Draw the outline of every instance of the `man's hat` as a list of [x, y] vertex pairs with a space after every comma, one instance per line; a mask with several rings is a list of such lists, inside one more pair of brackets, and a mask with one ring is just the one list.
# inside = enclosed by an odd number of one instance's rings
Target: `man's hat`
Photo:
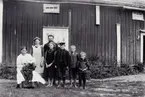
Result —
[[50, 34], [50, 35], [47, 36], [49, 37], [53, 37], [54, 39], [54, 35]]
[[60, 42], [59, 44], [60, 46], [65, 45], [65, 42]]

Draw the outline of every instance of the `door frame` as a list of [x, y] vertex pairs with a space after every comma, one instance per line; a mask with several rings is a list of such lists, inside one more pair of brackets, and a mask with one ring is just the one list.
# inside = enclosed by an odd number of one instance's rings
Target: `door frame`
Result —
[[69, 29], [69, 27], [57, 26], [43, 26], [43, 28], [47, 28], [58, 29]]
[[143, 62], [143, 57], [144, 49], [143, 51], [144, 47], [143, 49], [144, 45], [144, 41], [143, 37], [145, 36], [145, 33], [141, 33], [141, 42], [140, 40], [141, 46], [140, 54], [141, 58], [140, 56], [141, 60], [140, 60], [142, 64]]
[[3, 59], [2, 61], [3, 51], [3, 0], [0, 0], [0, 63], [2, 63]]
[[[69, 51], [70, 41], [70, 32], [69, 27], [57, 26], [43, 26], [43, 29], [47, 28], [50, 29], [68, 29], [68, 49]], [[43, 35], [42, 36], [42, 42], [43, 40]], [[44, 34], [43, 30], [42, 29], [43, 34]]]

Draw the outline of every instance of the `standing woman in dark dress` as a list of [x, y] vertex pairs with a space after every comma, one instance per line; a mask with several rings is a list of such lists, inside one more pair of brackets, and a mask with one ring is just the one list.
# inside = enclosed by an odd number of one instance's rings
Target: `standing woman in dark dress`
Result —
[[53, 86], [54, 77], [55, 75], [54, 76], [55, 72], [55, 68], [54, 59], [55, 52], [54, 48], [54, 44], [55, 43], [51, 42], [48, 44], [50, 49], [45, 52], [45, 59], [46, 63], [44, 64], [46, 64], [47, 74], [48, 79], [48, 83], [47, 87], [49, 87]]

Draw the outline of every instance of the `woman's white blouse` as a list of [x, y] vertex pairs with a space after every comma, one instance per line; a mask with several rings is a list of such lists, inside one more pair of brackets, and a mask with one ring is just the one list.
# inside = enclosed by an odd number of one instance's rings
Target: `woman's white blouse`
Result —
[[29, 54], [25, 54], [25, 55], [20, 54], [17, 58], [17, 68], [22, 69], [22, 67], [29, 63], [35, 63], [35, 59]]

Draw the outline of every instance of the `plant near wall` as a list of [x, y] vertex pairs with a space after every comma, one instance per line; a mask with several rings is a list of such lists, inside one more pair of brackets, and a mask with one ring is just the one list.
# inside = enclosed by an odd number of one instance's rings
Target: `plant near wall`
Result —
[[118, 68], [118, 72], [119, 76], [126, 75], [130, 75], [135, 74], [135, 72], [131, 64], [120, 64], [122, 65]]
[[[106, 61], [97, 56], [93, 56], [95, 57], [91, 57], [89, 58], [90, 68], [91, 66], [90, 73], [91, 71], [90, 77], [92, 78], [99, 79], [111, 77], [126, 75], [136, 74], [136, 72], [134, 68], [131, 64], [121, 64], [120, 68], [119, 66], [118, 68], [117, 62], [115, 59], [112, 64], [106, 64]], [[139, 66], [141, 66], [140, 64]]]
[[2, 63], [0, 66], [0, 78], [3, 79], [16, 79], [16, 67], [15, 66], [11, 66], [5, 63]]
[[137, 63], [139, 64], [135, 64], [133, 67], [136, 73], [144, 72], [145, 63]]
[[97, 56], [96, 56], [89, 58], [89, 61], [91, 69], [90, 68], [91, 72], [91, 75], [90, 73], [91, 78], [103, 78], [112, 77], [118, 75], [118, 73], [117, 64], [116, 67], [113, 63], [112, 65], [110, 64], [106, 64], [105, 60], [104, 60]]

